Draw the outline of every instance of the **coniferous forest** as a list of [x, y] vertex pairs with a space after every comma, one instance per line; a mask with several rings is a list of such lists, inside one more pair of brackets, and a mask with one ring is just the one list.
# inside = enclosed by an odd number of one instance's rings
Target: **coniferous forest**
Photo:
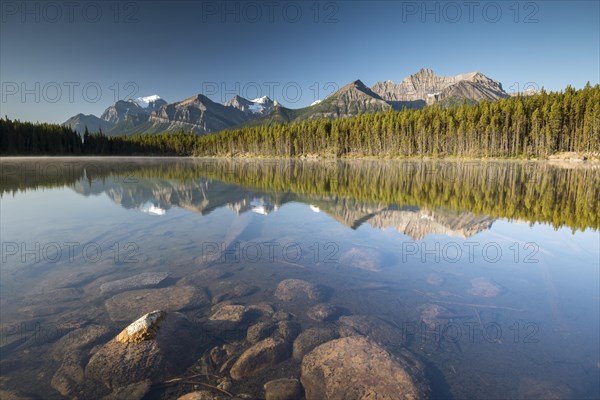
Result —
[[543, 158], [561, 152], [575, 152], [596, 156], [600, 155], [600, 85], [588, 85], [578, 90], [568, 87], [562, 92], [544, 92], [530, 96], [517, 96], [492, 102], [484, 101], [476, 105], [462, 105], [446, 108], [434, 106], [418, 110], [389, 111], [333, 120], [318, 120], [266, 126], [244, 127], [201, 136], [183, 132], [153, 135], [145, 134], [128, 137], [108, 137], [99, 132], [85, 132], [82, 137], [68, 128], [59, 125], [25, 123], [8, 119], [0, 120], [0, 155], [122, 155], [243, 156], [292, 157], [317, 155], [329, 157], [440, 157]]

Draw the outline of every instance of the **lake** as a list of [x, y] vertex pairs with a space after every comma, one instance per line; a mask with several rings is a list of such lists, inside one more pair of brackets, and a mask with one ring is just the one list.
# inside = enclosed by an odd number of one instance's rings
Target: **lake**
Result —
[[[337, 332], [354, 316], [364, 316], [374, 337], [385, 326], [384, 344], [389, 352], [407, 350], [424, 363], [433, 398], [474, 398], [573, 399], [600, 398], [600, 169], [598, 165], [513, 161], [244, 160], [155, 158], [2, 158], [1, 221], [2, 263], [0, 270], [1, 393], [41, 398], [73, 397], [86, 391], [89, 375], [84, 374], [90, 356], [131, 322], [157, 308], [184, 314], [210, 344], [192, 355], [197, 361], [214, 346], [240, 346], [249, 326], [280, 310], [302, 331], [323, 325]], [[227, 392], [264, 396], [263, 384], [274, 377], [300, 377], [300, 360], [286, 356], [280, 363], [247, 378], [229, 382]], [[319, 322], [306, 313], [316, 302], [306, 299], [288, 302], [275, 295], [279, 283], [287, 279], [298, 279], [320, 287], [325, 295], [317, 301], [333, 306], [330, 316]], [[212, 324], [211, 317], [221, 304], [261, 308], [264, 313], [226, 327]], [[191, 391], [193, 383], [153, 385], [147, 398], [166, 398]], [[227, 375], [227, 369], [216, 369], [201, 382], [214, 386]], [[101, 333], [89, 340], [83, 338], [91, 326]], [[156, 282], [130, 280], [148, 273]], [[201, 365], [199, 361], [185, 367], [188, 375]]]

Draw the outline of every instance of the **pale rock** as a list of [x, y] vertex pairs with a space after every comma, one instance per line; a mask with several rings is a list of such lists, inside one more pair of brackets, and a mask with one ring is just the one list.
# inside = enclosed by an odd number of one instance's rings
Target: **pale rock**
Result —
[[408, 399], [427, 399], [430, 391], [424, 376], [423, 366], [418, 360], [408, 353], [398, 356], [393, 355], [374, 342], [362, 336], [352, 336], [331, 341], [319, 346], [304, 357], [301, 368], [301, 382], [304, 387], [307, 400], [321, 399], [336, 400], [359, 400], [376, 399], [385, 400]]

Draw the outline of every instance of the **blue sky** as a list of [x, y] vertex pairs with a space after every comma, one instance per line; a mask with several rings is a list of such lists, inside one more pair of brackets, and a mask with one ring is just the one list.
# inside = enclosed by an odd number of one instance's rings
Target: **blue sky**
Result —
[[600, 10], [598, 1], [475, 1], [471, 2], [371, 1], [255, 1], [202, 2], [157, 0], [122, 2], [36, 2], [2, 1], [0, 37], [1, 113], [22, 120], [60, 122], [79, 112], [99, 114], [115, 100], [157, 94], [171, 102], [202, 93], [221, 103], [236, 93], [250, 98], [265, 94], [292, 108], [302, 107], [357, 78], [370, 86], [381, 80], [399, 81], [423, 67], [431, 68], [438, 75], [453, 75], [477, 70], [502, 83], [507, 92], [530, 86], [558, 90], [568, 86], [581, 87], [588, 81], [598, 84], [600, 77]]

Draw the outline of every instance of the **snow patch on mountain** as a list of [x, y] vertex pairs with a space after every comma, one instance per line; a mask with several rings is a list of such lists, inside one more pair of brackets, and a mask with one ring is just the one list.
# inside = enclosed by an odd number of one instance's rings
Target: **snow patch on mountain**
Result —
[[152, 96], [138, 97], [133, 101], [141, 107], [146, 108], [152, 103], [162, 98], [161, 97], [157, 95], [150, 95]]
[[262, 97], [251, 100], [251, 102], [261, 104], [271, 103], [271, 99], [267, 96], [262, 96]]
[[273, 107], [274, 103], [268, 96], [262, 96], [264, 97], [256, 98], [250, 101], [252, 104], [248, 106], [251, 113], [256, 114], [262, 114], [269, 111]]
[[318, 99], [320, 100], [316, 100], [312, 103], [311, 104], [310, 106], [313, 106], [318, 104], [322, 102], [322, 100]]

